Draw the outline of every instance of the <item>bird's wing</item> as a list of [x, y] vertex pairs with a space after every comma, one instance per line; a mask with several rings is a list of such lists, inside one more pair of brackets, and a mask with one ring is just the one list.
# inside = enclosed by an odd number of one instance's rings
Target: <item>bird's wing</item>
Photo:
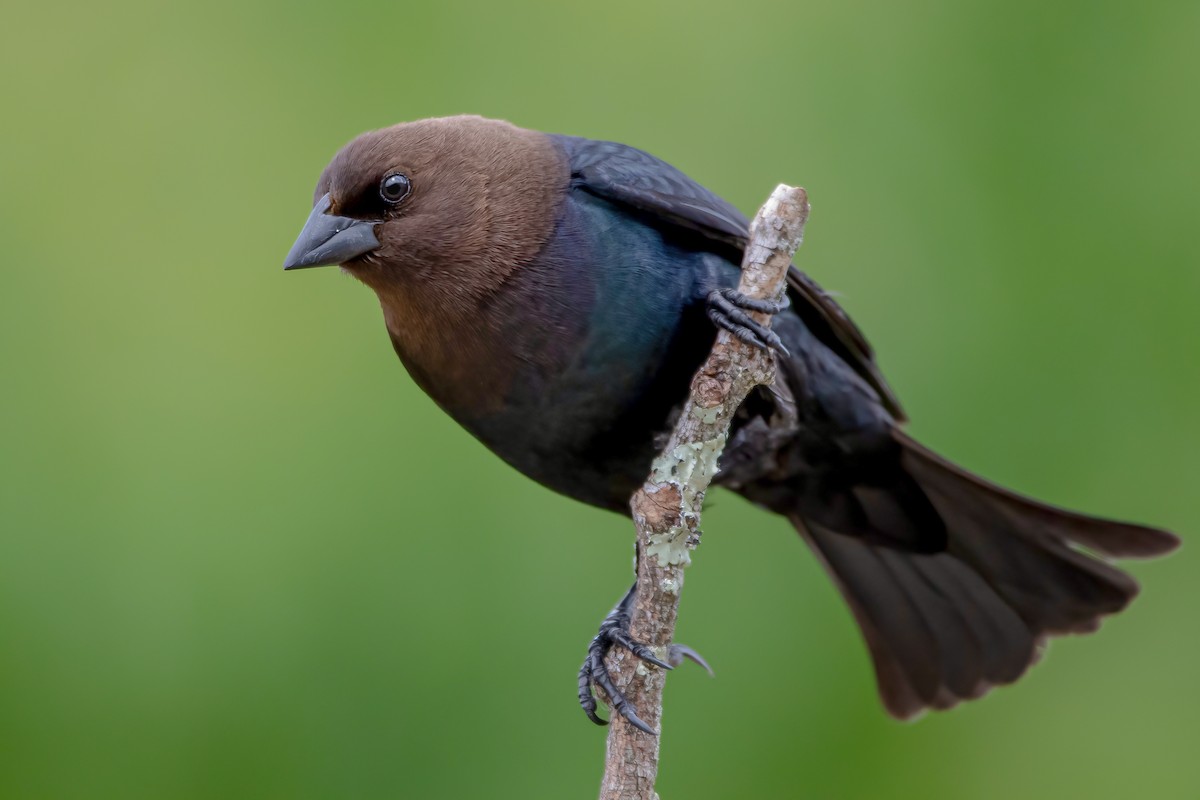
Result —
[[[749, 234], [749, 220], [735, 207], [705, 188], [671, 165], [641, 150], [617, 143], [565, 136], [555, 136], [566, 151], [570, 165], [573, 185], [640, 213], [698, 233], [711, 239], [743, 250]], [[898, 400], [875, 363], [873, 349], [861, 331], [840, 306], [809, 276], [792, 265], [788, 274], [789, 291], [797, 311], [815, 336], [836, 352], [877, 391], [888, 410], [900, 421], [906, 419]]]

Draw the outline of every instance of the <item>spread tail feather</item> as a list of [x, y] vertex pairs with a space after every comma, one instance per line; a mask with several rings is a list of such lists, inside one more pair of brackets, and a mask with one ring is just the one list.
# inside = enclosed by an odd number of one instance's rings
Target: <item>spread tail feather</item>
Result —
[[1149, 557], [1167, 553], [1178, 545], [1178, 539], [1167, 531], [1088, 517], [1033, 501], [989, 483], [948, 462], [897, 431], [901, 470], [920, 488], [945, 526], [945, 547], [935, 552], [916, 552], [897, 541], [838, 532], [808, 515], [794, 514], [790, 518], [824, 562], [858, 620], [874, 663], [881, 695], [888, 712], [903, 720], [928, 708], [945, 709], [1017, 679], [1037, 660], [1047, 635], [1095, 631], [1102, 617], [1122, 610], [1139, 592], [1135, 581], [1100, 557]]

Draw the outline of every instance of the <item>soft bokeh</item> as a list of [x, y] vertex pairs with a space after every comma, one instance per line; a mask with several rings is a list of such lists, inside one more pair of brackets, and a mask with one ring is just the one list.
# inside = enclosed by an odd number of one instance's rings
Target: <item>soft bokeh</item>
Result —
[[[1200, 527], [1200, 237], [1199, 4], [1180, 2], [739, 2], [269, 2], [8, 3], [0, 31], [0, 222], [5, 267], [0, 274], [0, 796], [21, 800], [247, 798], [558, 798], [595, 796], [605, 738], [574, 705], [574, 674], [594, 626], [629, 581], [632, 534], [627, 521], [550, 494], [504, 466], [434, 408], [394, 360], [372, 293], [331, 269], [284, 275], [279, 266], [307, 212], [316, 176], [337, 147], [365, 128], [462, 111], [507, 118], [528, 127], [626, 141], [663, 156], [750, 212], [779, 180], [807, 185], [815, 206], [800, 264], [841, 297], [871, 337], [923, 440], [995, 480], [1066, 505], [1195, 533]], [[859, 635], [833, 587], [785, 523], [716, 491], [683, 600], [680, 636], [714, 662], [717, 679], [683, 668], [668, 682], [662, 797], [1200, 798], [1200, 593], [1193, 547], [1162, 563], [1134, 564], [1144, 597], [1095, 637], [1059, 642], [1024, 682], [952, 713], [901, 726], [883, 716]]]

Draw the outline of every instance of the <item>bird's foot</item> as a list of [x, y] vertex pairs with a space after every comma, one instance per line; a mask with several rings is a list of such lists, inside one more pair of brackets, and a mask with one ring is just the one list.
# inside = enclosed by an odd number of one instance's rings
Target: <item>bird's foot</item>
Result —
[[615, 685], [605, 663], [605, 658], [615, 644], [623, 647], [642, 660], [669, 671], [688, 658], [712, 674], [711, 666], [695, 651], [686, 645], [672, 644], [668, 648], [666, 661], [658, 658], [650, 647], [633, 639], [630, 635], [630, 611], [635, 594], [632, 588], [622, 601], [607, 615], [589, 646], [587, 655], [579, 672], [579, 703], [589, 718], [598, 725], [605, 725], [609, 723], [596, 714], [597, 701], [592, 691], [593, 685], [600, 688], [605, 694], [612, 709], [624, 717], [630, 724], [647, 733], [654, 735], [653, 729], [639, 717], [626, 697]]
[[753, 299], [732, 288], [713, 290], [707, 296], [709, 318], [719, 327], [727, 330], [741, 341], [764, 350], [773, 349], [784, 355], [791, 355], [782, 341], [768, 326], [759, 323], [749, 316], [748, 312], [760, 312], [774, 315], [784, 310], [788, 304], [785, 297], [782, 302]]

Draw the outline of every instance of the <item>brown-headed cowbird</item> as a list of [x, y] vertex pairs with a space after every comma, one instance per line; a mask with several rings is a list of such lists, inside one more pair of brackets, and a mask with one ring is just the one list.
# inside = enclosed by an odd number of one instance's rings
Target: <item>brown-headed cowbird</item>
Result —
[[[463, 116], [402, 124], [358, 136], [337, 154], [318, 180], [312, 213], [286, 260], [285, 269], [338, 264], [377, 293], [394, 350], [417, 383], [451, 416], [502, 458], [535, 481], [580, 501], [624, 513], [687, 393], [690, 378], [713, 344], [718, 325], [778, 354], [778, 385], [751, 395], [737, 417], [715, 482], [790, 520], [823, 560], [862, 628], [887, 711], [903, 719], [930, 707], [943, 709], [1017, 679], [1036, 658], [1046, 636], [1095, 630], [1102, 616], [1122, 610], [1139, 590], [1133, 579], [1107, 563], [1106, 558], [1160, 556], [1177, 546], [1176, 536], [1162, 530], [1094, 518], [1045, 505], [995, 486], [925, 449], [902, 431], [905, 414], [883, 378], [864, 335], [829, 296], [794, 266], [788, 276], [788, 308], [752, 301], [734, 291], [749, 224], [741, 212], [660, 159], [626, 145], [524, 130], [505, 122]], [[645, 728], [604, 671], [603, 655], [615, 643], [662, 664], [627, 636], [629, 593], [600, 628], [580, 675], [580, 702], [596, 722], [592, 681], [604, 688], [620, 713]], [[746, 310], [776, 311], [773, 329], [753, 323]]]

